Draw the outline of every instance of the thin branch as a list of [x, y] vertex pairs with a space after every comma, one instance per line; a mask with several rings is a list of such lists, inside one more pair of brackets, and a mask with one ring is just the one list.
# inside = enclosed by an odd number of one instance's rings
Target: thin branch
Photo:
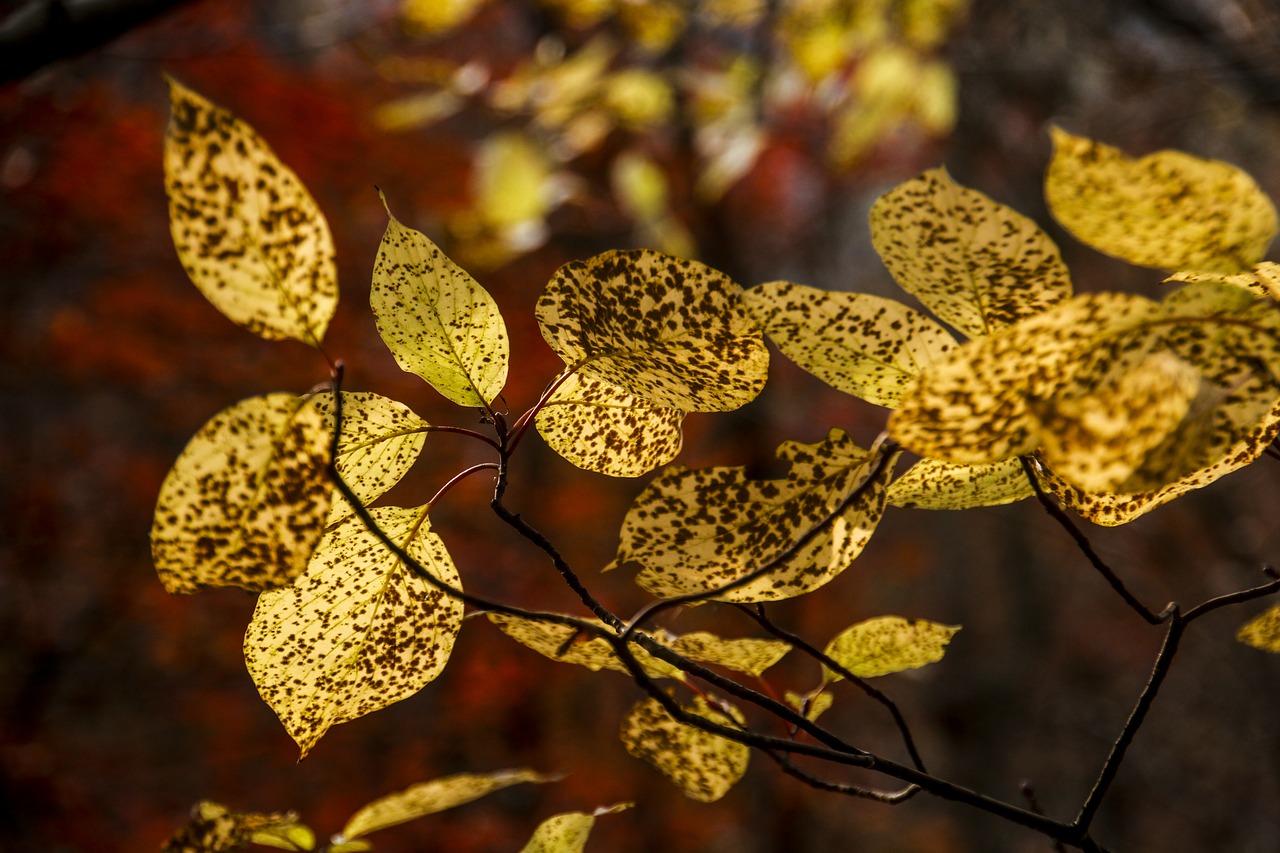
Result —
[[897, 791], [883, 791], [825, 780], [798, 767], [786, 756], [770, 751], [763, 752], [775, 762], [784, 773], [815, 789], [892, 805], [904, 802], [910, 799], [921, 790], [918, 785], [909, 785]]
[[[1185, 622], [1190, 622], [1206, 614], [1222, 607], [1253, 600], [1280, 592], [1280, 579], [1274, 579], [1268, 583], [1240, 591], [1219, 596], [1208, 600], [1190, 609], [1181, 619]], [[1274, 569], [1269, 575], [1274, 577]]]
[[428, 507], [432, 506], [457, 484], [469, 476], [484, 470], [500, 470], [500, 464], [492, 462], [475, 464], [455, 475], [447, 481], [427, 503]]
[[[1029, 780], [1023, 780], [1020, 784], [1020, 790], [1027, 802], [1029, 808], [1036, 814], [1044, 814], [1043, 810], [1040, 805], [1033, 786]], [[1051, 846], [1054, 853], [1065, 853], [1065, 847], [1060, 839], [1051, 839]]]

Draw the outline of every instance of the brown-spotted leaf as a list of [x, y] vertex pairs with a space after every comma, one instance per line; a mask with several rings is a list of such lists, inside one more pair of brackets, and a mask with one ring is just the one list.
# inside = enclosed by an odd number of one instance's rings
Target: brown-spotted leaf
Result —
[[246, 399], [226, 409], [207, 422], [186, 446], [163, 482], [157, 502], [151, 536], [153, 561], [162, 582], [170, 593], [190, 593], [206, 587], [235, 586], [258, 592], [287, 584], [303, 571], [321, 534], [330, 504], [329, 458], [331, 439], [321, 412], [307, 398], [281, 393]]
[[1237, 639], [1241, 642], [1263, 651], [1280, 654], [1280, 605], [1276, 605], [1243, 625], [1237, 633]]
[[[263, 840], [272, 834], [295, 839], [298, 844], [284, 849], [309, 850], [314, 847], [314, 836], [308, 828], [298, 822], [297, 816], [291, 813], [232, 813], [226, 806], [210, 801], [203, 801], [193, 807], [189, 821], [175, 832], [161, 848], [161, 853], [227, 853], [244, 848], [252, 843], [271, 843]], [[311, 845], [304, 844], [310, 838]]]
[[682, 410], [657, 405], [599, 377], [574, 373], [566, 379], [536, 416], [535, 423], [545, 442], [568, 461], [584, 469], [616, 477], [638, 477], [666, 464], [678, 454], [683, 443], [682, 424], [685, 414]]
[[728, 639], [706, 632], [694, 632], [663, 642], [674, 651], [692, 660], [718, 665], [756, 677], [781, 660], [792, 649], [791, 645], [783, 641], [754, 638], [736, 638]]
[[[593, 671], [608, 669], [628, 673], [627, 667], [615, 652], [613, 646], [604, 639], [591, 636], [571, 626], [497, 613], [490, 613], [486, 616], [502, 631], [516, 641], [553, 660], [584, 666]], [[631, 650], [640, 666], [651, 678], [667, 677], [683, 680], [683, 673], [633, 644]]]
[[299, 179], [278, 158], [250, 126], [169, 77], [172, 112], [165, 145], [165, 170], [171, 232], [179, 258], [194, 283], [217, 309], [234, 322], [267, 339], [294, 339], [318, 347], [336, 307], [338, 291], [333, 242], [325, 218]]
[[888, 486], [888, 504], [899, 507], [938, 510], [1002, 505], [1018, 501], [1033, 495], [1034, 491], [1018, 458], [977, 465], [955, 464], [927, 458], [920, 460]]
[[689, 470], [678, 466], [665, 471], [635, 500], [624, 521], [615, 565], [633, 561], [643, 566], [636, 583], [662, 598], [692, 592], [710, 592], [750, 575], [776, 560], [778, 564], [763, 574], [715, 597], [724, 601], [754, 602], [784, 599], [805, 593], [825, 584], [849, 566], [866, 544], [882, 513], [893, 460], [882, 451], [862, 451], [844, 432], [834, 429], [824, 441], [814, 444], [786, 442], [778, 450], [779, 458], [791, 464], [789, 475], [781, 480], [750, 480], [742, 467]]
[[[628, 753], [653, 765], [692, 799], [702, 802], [712, 802], [721, 798], [745, 773], [749, 758], [749, 750], [746, 746], [676, 721], [656, 699], [650, 698], [636, 704], [624, 720], [621, 729], [621, 739]], [[733, 727], [742, 724], [741, 715], [733, 708], [733, 717], [718, 709], [712, 709], [703, 696], [697, 696], [685, 711], [719, 724]]]
[[786, 691], [784, 695], [786, 702], [810, 721], [815, 721], [834, 704], [834, 696], [830, 693], [825, 691], [825, 683], [814, 691], [806, 694], [799, 694], [792, 691]]
[[1277, 230], [1277, 214], [1271, 201], [1246, 173], [1224, 162], [1203, 159], [1176, 151], [1161, 151], [1133, 160], [1117, 149], [1053, 127], [1054, 153], [1046, 176], [1045, 193], [1051, 212], [1077, 239], [1101, 251], [1134, 264], [1168, 270], [1197, 270], [1235, 273], [1248, 269], [1263, 258]]
[[768, 354], [759, 331], [745, 311], [741, 287], [719, 272], [697, 262], [676, 258], [651, 250], [610, 251], [587, 260], [568, 263], [556, 272], [538, 301], [536, 313], [544, 338], [570, 368], [588, 377], [602, 379], [660, 407], [691, 411], [724, 411], [737, 408], [757, 396], [767, 376]]
[[[245, 638], [246, 665], [264, 700], [272, 707], [305, 756], [330, 726], [363, 716], [412, 695], [438, 676], [447, 662], [461, 624], [463, 605], [415, 574], [370, 533], [361, 519], [353, 516], [326, 531], [307, 570], [291, 587], [262, 594]], [[459, 589], [459, 575], [440, 538], [431, 531], [425, 508], [378, 507], [370, 511], [381, 530], [443, 583]]]
[[[863, 678], [875, 677], [922, 667], [941, 660], [951, 639], [960, 628], [918, 619], [910, 620], [895, 616], [883, 616], [860, 622], [839, 633], [825, 648], [825, 653], [854, 675]], [[825, 683], [839, 680], [843, 677], [824, 667], [823, 675]]]
[[582, 853], [596, 818], [604, 815], [617, 813], [631, 807], [632, 803], [621, 803], [608, 807], [602, 807], [589, 814], [581, 812], [563, 813], [547, 819], [540, 824], [520, 853]]
[[870, 217], [872, 244], [899, 285], [914, 295], [937, 316], [971, 337], [980, 337], [998, 328], [1039, 313], [1072, 294], [1069, 273], [1053, 241], [1030, 219], [976, 191], [956, 184], [943, 168], [924, 173], [886, 193], [874, 204]]
[[747, 290], [744, 297], [748, 311], [784, 355], [834, 388], [881, 406], [893, 407], [924, 366], [932, 363], [955, 346], [955, 341], [945, 329], [925, 315], [893, 300], [868, 294], [826, 291], [787, 282], [770, 282]]
[[[1237, 273], [1184, 271], [1174, 272], [1165, 282], [1187, 283], [1217, 282], [1241, 289], [1254, 296], [1268, 298], [1275, 302], [1280, 302], [1280, 264], [1264, 260], [1247, 272]], [[1221, 297], [1225, 303], [1231, 297], [1223, 292]]]
[[389, 222], [375, 261], [370, 302], [380, 334], [402, 369], [421, 377], [446, 398], [460, 405], [483, 408], [498, 396], [507, 380], [509, 345], [505, 324], [494, 300], [468, 273], [454, 263], [426, 235], [402, 225], [388, 210]]

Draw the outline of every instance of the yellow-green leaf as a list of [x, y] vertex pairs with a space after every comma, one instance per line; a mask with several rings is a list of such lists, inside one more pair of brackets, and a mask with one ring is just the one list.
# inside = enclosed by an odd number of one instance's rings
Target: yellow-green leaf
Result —
[[1241, 642], [1263, 651], [1274, 653], [1280, 653], [1280, 605], [1272, 607], [1242, 626], [1237, 633], [1237, 639]]
[[954, 338], [931, 318], [894, 300], [868, 294], [826, 291], [787, 282], [770, 282], [748, 290], [744, 296], [748, 311], [782, 353], [806, 370], [837, 389], [882, 406], [895, 407], [907, 387], [921, 371], [955, 346]]
[[172, 235], [178, 256], [193, 282], [217, 309], [234, 322], [267, 339], [294, 339], [318, 347], [336, 307], [338, 292], [333, 243], [325, 218], [299, 179], [277, 157], [251, 127], [198, 94], [169, 78], [172, 113], [165, 145], [165, 171]]
[[[839, 633], [825, 648], [824, 652], [854, 675], [864, 679], [922, 667], [941, 660], [952, 637], [961, 628], [922, 620], [908, 620], [894, 615], [870, 619], [856, 624]], [[823, 678], [826, 683], [841, 680], [842, 676], [824, 667]]]
[[536, 416], [535, 422], [539, 432], [548, 445], [567, 460], [581, 468], [616, 477], [639, 477], [671, 461], [679, 452], [683, 443], [682, 424], [685, 413], [678, 409], [656, 405], [604, 379], [574, 373], [566, 379]]
[[[272, 707], [305, 756], [330, 726], [352, 720], [412, 695], [438, 676], [447, 662], [461, 624], [463, 605], [414, 574], [380, 543], [359, 517], [351, 517], [325, 532], [306, 573], [290, 587], [262, 595], [245, 638], [246, 665], [264, 700]], [[442, 582], [456, 588], [460, 586], [459, 576], [440, 538], [431, 531], [425, 508], [380, 507], [370, 511], [381, 530]]]
[[1008, 504], [1032, 496], [1034, 491], [1019, 460], [1015, 458], [993, 463], [974, 465], [954, 464], [927, 458], [919, 461], [889, 485], [887, 500], [893, 506], [934, 510], [967, 508]]
[[308, 826], [297, 823], [291, 823], [254, 831], [250, 839], [253, 844], [291, 851], [309, 851], [315, 849], [315, 834]]
[[520, 783], [545, 783], [555, 781], [561, 777], [538, 773], [528, 769], [510, 769], [481, 774], [461, 773], [414, 785], [404, 790], [380, 798], [360, 808], [347, 822], [340, 836], [344, 841], [358, 838], [395, 825], [466, 804], [498, 790]]
[[725, 639], [707, 632], [695, 632], [677, 637], [666, 643], [673, 651], [693, 660], [718, 665], [757, 677], [782, 659], [793, 648], [784, 641], [753, 638]]
[[1047, 173], [1045, 191], [1051, 212], [1077, 239], [1101, 251], [1134, 264], [1168, 270], [1193, 270], [1237, 272], [1250, 268], [1264, 256], [1277, 230], [1277, 214], [1271, 201], [1247, 174], [1225, 162], [1201, 159], [1178, 151], [1162, 151], [1134, 160], [1112, 147], [1053, 128], [1054, 153]]
[[825, 691], [825, 683], [815, 691], [805, 694], [799, 694], [792, 691], [786, 691], [784, 695], [786, 702], [811, 721], [815, 721], [832, 706], [835, 697], [830, 693]]
[[590, 814], [580, 812], [564, 813], [549, 818], [541, 823], [520, 853], [579, 853], [583, 851], [596, 817], [620, 812], [632, 807], [632, 803], [620, 803], [612, 806], [599, 808]]
[[[726, 601], [753, 602], [783, 599], [806, 593], [826, 583], [848, 567], [864, 547], [881, 516], [893, 459], [885, 459], [883, 451], [864, 452], [841, 430], [832, 430], [827, 439], [813, 445], [787, 441], [778, 450], [778, 456], [792, 466], [787, 478], [778, 480], [749, 480], [743, 468], [714, 468], [692, 471], [679, 466], [666, 470], [637, 498], [624, 520], [615, 565], [633, 561], [644, 566], [636, 582], [657, 596], [715, 591], [760, 569], [772, 560], [779, 559], [777, 567], [715, 598]], [[778, 558], [790, 549], [790, 557]]]
[[246, 399], [218, 413], [192, 438], [164, 480], [158, 497], [151, 536], [153, 561], [162, 582], [170, 593], [189, 593], [205, 587], [232, 586], [258, 591], [286, 585], [304, 570], [322, 531], [330, 503], [329, 458], [331, 439], [320, 411], [306, 398], [281, 393]]
[[[233, 813], [226, 806], [210, 801], [202, 801], [193, 808], [189, 821], [169, 838], [161, 849], [161, 853], [229, 853], [257, 841], [256, 835], [275, 831], [285, 832], [293, 828], [305, 829], [297, 821], [297, 816], [290, 813]], [[287, 848], [309, 850], [311, 847]]]
[[743, 304], [741, 288], [721, 273], [698, 263], [647, 250], [611, 251], [585, 261], [571, 262], [558, 270], [539, 299], [536, 313], [544, 338], [571, 369], [611, 383], [658, 406], [686, 411], [723, 411], [737, 408], [757, 396], [767, 376], [768, 353]]
[[[676, 721], [656, 699], [650, 698], [636, 704], [622, 723], [621, 738], [628, 753], [653, 765], [692, 799], [702, 802], [719, 800], [746, 772], [750, 752], [746, 746]], [[683, 710], [713, 722], [732, 727], [742, 724], [741, 714], [734, 709], [732, 717], [720, 710], [711, 708], [705, 698], [698, 696]]]
[[1280, 303], [1280, 263], [1265, 261], [1258, 264], [1250, 271], [1236, 274], [1207, 272], [1181, 271], [1173, 273], [1165, 282], [1191, 283], [1217, 282], [1243, 289], [1254, 297], [1265, 297]]
[[[606, 640], [585, 634], [570, 626], [503, 614], [489, 613], [488, 618], [502, 631], [516, 641], [553, 660], [584, 666], [593, 671], [608, 669], [628, 673], [626, 666]], [[652, 678], [668, 677], [683, 680], [683, 673], [666, 663], [653, 657], [639, 646], [632, 645], [631, 650], [640, 666]]]
[[500, 393], [507, 379], [509, 340], [500, 311], [492, 298], [474, 279], [441, 252], [426, 236], [401, 224], [388, 210], [390, 219], [375, 262], [370, 300], [379, 332], [403, 370], [418, 375], [449, 400], [463, 406], [485, 407]]
[[955, 183], [941, 167], [924, 173], [879, 198], [870, 215], [872, 243], [899, 285], [917, 297], [933, 313], [970, 337], [979, 337], [1024, 318], [1034, 316], [1072, 294], [1070, 276], [1053, 242], [1033, 221], [978, 192]]

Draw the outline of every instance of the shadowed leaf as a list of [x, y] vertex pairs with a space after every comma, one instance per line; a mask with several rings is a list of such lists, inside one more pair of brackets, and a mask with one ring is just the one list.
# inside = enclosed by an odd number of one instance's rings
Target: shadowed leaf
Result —
[[547, 819], [541, 823], [520, 853], [581, 853], [584, 849], [596, 817], [620, 812], [631, 807], [632, 803], [621, 803], [613, 806], [600, 808], [591, 814], [578, 812], [559, 814]]
[[787, 703], [811, 721], [815, 721], [833, 705], [834, 697], [830, 692], [824, 692], [825, 684], [816, 691], [806, 694], [799, 694], [792, 691], [786, 691], [784, 697]]
[[950, 510], [1008, 504], [1032, 496], [1034, 491], [1018, 458], [978, 465], [951, 464], [935, 459], [922, 459], [891, 483], [888, 489], [887, 501], [892, 506], [936, 510]]
[[[628, 673], [628, 669], [606, 640], [584, 634], [571, 626], [502, 614], [490, 613], [486, 617], [512, 639], [553, 660], [584, 666], [594, 671], [608, 669]], [[666, 663], [655, 658], [638, 646], [632, 645], [631, 650], [643, 670], [653, 678], [669, 677], [683, 680], [683, 673]]]
[[707, 632], [693, 632], [668, 641], [658, 638], [674, 651], [692, 660], [718, 665], [756, 677], [777, 663], [791, 650], [791, 646], [784, 641], [753, 638], [726, 639]]
[[[867, 620], [849, 627], [836, 636], [823, 651], [859, 678], [870, 678], [922, 667], [941, 660], [952, 637], [961, 628], [920, 620], [910, 620], [894, 616], [886, 616]], [[839, 681], [843, 677], [824, 667], [823, 676], [825, 682]]]
[[1260, 650], [1275, 653], [1280, 653], [1280, 605], [1272, 607], [1260, 615], [1251, 620], [1241, 627], [1237, 634], [1237, 639], [1241, 642]]
[[[653, 765], [692, 799], [702, 802], [712, 802], [721, 798], [745, 773], [749, 758], [748, 747], [678, 722], [670, 716], [656, 699], [650, 698], [637, 703], [622, 723], [621, 738], [628, 753]], [[735, 726], [741, 723], [740, 714], [734, 711], [735, 718], [709, 706], [705, 698], [698, 695], [685, 711], [723, 725]]]
[[308, 828], [298, 822], [297, 815], [281, 813], [233, 813], [223, 805], [210, 801], [202, 801], [193, 808], [189, 821], [169, 838], [161, 848], [161, 853], [228, 853], [254, 843], [282, 846], [264, 840], [273, 836], [296, 839], [298, 845], [282, 849], [309, 850], [314, 847], [314, 836]]

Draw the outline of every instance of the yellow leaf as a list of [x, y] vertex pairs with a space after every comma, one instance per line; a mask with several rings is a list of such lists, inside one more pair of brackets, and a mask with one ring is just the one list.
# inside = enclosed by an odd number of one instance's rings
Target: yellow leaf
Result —
[[495, 791], [520, 783], [545, 783], [558, 780], [558, 776], [542, 774], [528, 769], [511, 769], [482, 774], [461, 773], [414, 785], [404, 790], [378, 799], [360, 808], [347, 822], [340, 836], [344, 841], [362, 837], [370, 833], [471, 802]]
[[373, 120], [379, 129], [390, 133], [428, 126], [455, 114], [467, 103], [460, 95], [448, 88], [422, 93], [417, 93], [382, 104], [374, 111]]
[[488, 0], [404, 0], [401, 9], [401, 15], [407, 29], [416, 34], [429, 37], [443, 35], [465, 23], [485, 4]]
[[496, 229], [513, 228], [529, 222], [540, 223], [554, 205], [551, 163], [545, 152], [528, 137], [518, 131], [491, 135], [483, 141], [476, 155], [475, 171], [476, 189], [476, 209], [482, 221]]
[[[941, 660], [952, 637], [961, 628], [920, 620], [910, 620], [894, 616], [885, 616], [864, 621], [847, 628], [835, 637], [824, 650], [827, 655], [860, 678], [870, 678], [917, 668]], [[824, 683], [841, 680], [842, 676], [824, 667]]]
[[306, 398], [281, 393], [247, 399], [222, 411], [203, 426], [186, 447], [162, 483], [151, 532], [152, 557], [161, 580], [170, 593], [189, 593], [205, 587], [232, 586], [258, 591], [288, 584], [304, 569], [321, 533], [330, 505], [329, 456], [331, 440], [320, 411]]
[[870, 215], [872, 243], [899, 285], [917, 297], [933, 313], [970, 337], [981, 337], [1000, 327], [1040, 313], [1071, 295], [1070, 275], [1053, 242], [1033, 221], [978, 192], [956, 184], [942, 168], [926, 172], [879, 198]]
[[375, 262], [370, 300], [379, 332], [403, 370], [420, 376], [449, 400], [463, 406], [485, 407], [500, 393], [508, 375], [508, 337], [499, 309], [490, 295], [474, 279], [443, 254], [426, 236], [401, 224], [388, 210], [390, 220]]
[[792, 691], [786, 691], [784, 695], [786, 702], [811, 721], [815, 721], [833, 705], [834, 695], [824, 691], [825, 684], [814, 692], [807, 694], [798, 694]]
[[[628, 753], [653, 765], [692, 799], [702, 802], [712, 802], [721, 798], [745, 773], [749, 758], [749, 749], [745, 746], [679, 722], [670, 716], [656, 699], [650, 698], [637, 703], [622, 723], [621, 738]], [[711, 708], [704, 697], [696, 696], [692, 705], [683, 707], [685, 711], [723, 725], [732, 726], [741, 725], [741, 715], [734, 708], [732, 717], [720, 710]]]
[[165, 169], [171, 232], [179, 258], [194, 283], [216, 308], [234, 322], [267, 339], [295, 339], [314, 347], [320, 344], [337, 304], [338, 293], [333, 243], [324, 216], [296, 175], [283, 164], [251, 127], [169, 77], [172, 113], [165, 145]]
[[1015, 458], [983, 465], [958, 465], [927, 458], [919, 461], [889, 486], [887, 500], [892, 506], [933, 510], [956, 509], [1007, 504], [1032, 496], [1034, 491], [1019, 460]]
[[[238, 850], [251, 843], [257, 843], [257, 835], [273, 832], [285, 833], [295, 829], [305, 831], [298, 839], [314, 838], [306, 828], [297, 822], [297, 815], [281, 813], [233, 813], [223, 805], [210, 801], [202, 801], [193, 808], [190, 820], [170, 837], [161, 849], [161, 853], [227, 853]], [[309, 850], [311, 847], [284, 848]]]
[[583, 851], [596, 817], [620, 812], [631, 807], [632, 803], [622, 803], [609, 807], [603, 807], [590, 814], [578, 812], [559, 814], [547, 819], [541, 823], [520, 853], [579, 853]]
[[[594, 671], [606, 669], [630, 673], [607, 640], [583, 634], [570, 626], [490, 612], [488, 619], [511, 638], [550, 659], [583, 666]], [[668, 664], [653, 657], [634, 644], [631, 649], [639, 665], [650, 677], [684, 679], [683, 673]]]
[[1165, 282], [1193, 283], [1218, 282], [1243, 289], [1254, 296], [1268, 298], [1275, 302], [1280, 302], [1280, 264], [1273, 262], [1263, 261], [1247, 272], [1237, 274], [1187, 271], [1175, 272]]
[[255, 831], [251, 837], [251, 843], [258, 845], [291, 851], [309, 851], [315, 849], [315, 834], [309, 827], [296, 823], [291, 823]]
[[1116, 149], [1053, 127], [1054, 154], [1047, 173], [1045, 191], [1051, 212], [1077, 239], [1101, 251], [1134, 264], [1168, 270], [1191, 270], [1237, 272], [1250, 268], [1263, 257], [1277, 230], [1277, 215], [1272, 203], [1247, 174], [1228, 164], [1175, 151], [1163, 151], [1132, 160]]
[[636, 499], [623, 522], [615, 565], [633, 561], [643, 566], [636, 583], [656, 595], [665, 597], [694, 592], [711, 592], [751, 574], [790, 549], [791, 554], [766, 573], [714, 598], [725, 601], [755, 602], [785, 599], [816, 589], [844, 571], [861, 552], [882, 514], [893, 458], [883, 458], [885, 453], [860, 450], [841, 430], [833, 430], [825, 441], [810, 445], [790, 441], [779, 447], [778, 456], [792, 466], [787, 478], [779, 480], [749, 480], [742, 468], [714, 468], [692, 471], [678, 466], [666, 470]]
[[837, 389], [878, 405], [894, 407], [922, 369], [956, 346], [949, 332], [925, 315], [891, 299], [865, 294], [826, 291], [787, 282], [770, 282], [748, 290], [744, 297], [748, 311], [782, 353], [800, 366]]
[[1275, 653], [1280, 653], [1280, 604], [1271, 608], [1248, 622], [1240, 628], [1237, 634], [1237, 639], [1241, 642], [1263, 651]]
[[725, 639], [707, 632], [695, 632], [677, 637], [666, 643], [672, 650], [692, 660], [721, 666], [757, 677], [782, 659], [793, 648], [784, 641], [752, 638]]
[[[272, 707], [305, 756], [329, 727], [381, 709], [411, 695], [436, 678], [447, 662], [462, 620], [463, 604], [416, 576], [376, 539], [360, 518], [351, 517], [325, 533], [305, 574], [290, 587], [261, 595], [243, 644], [247, 667], [264, 700]], [[432, 532], [424, 508], [381, 507], [370, 512], [382, 530], [441, 581], [456, 588], [460, 586], [459, 576], [441, 540]]]
[[687, 16], [685, 8], [688, 4], [674, 0], [642, 0], [642, 2], [621, 2], [618, 6], [618, 18], [631, 42], [651, 53], [660, 53], [669, 49], [685, 30]]
[[681, 450], [684, 411], [656, 405], [600, 378], [575, 374], [566, 379], [538, 414], [535, 421], [540, 434], [550, 447], [573, 464], [585, 469], [617, 477], [639, 477], [671, 461]]
[[616, 116], [624, 127], [633, 131], [642, 131], [669, 121], [675, 107], [674, 95], [668, 82], [658, 74], [640, 69], [628, 69], [611, 74], [603, 83], [602, 106]]
[[557, 271], [539, 299], [536, 314], [545, 339], [570, 368], [587, 377], [603, 379], [659, 406], [687, 411], [724, 411], [737, 408], [757, 396], [767, 375], [769, 353], [744, 308], [740, 287], [721, 273], [699, 263], [644, 250], [608, 252], [585, 261], [568, 263]]

